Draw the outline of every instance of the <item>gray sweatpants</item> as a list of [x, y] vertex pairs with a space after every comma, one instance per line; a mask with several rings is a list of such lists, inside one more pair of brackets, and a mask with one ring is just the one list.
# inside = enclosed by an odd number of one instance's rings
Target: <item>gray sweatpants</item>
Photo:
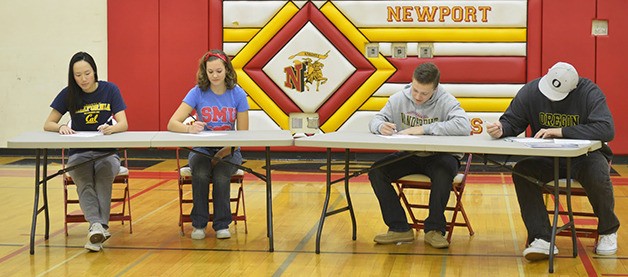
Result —
[[[80, 207], [84, 214], [85, 218], [90, 224], [99, 223], [108, 226], [111, 207], [112, 185], [114, 179], [120, 169], [120, 157], [115, 154], [96, 161], [90, 162], [73, 170], [68, 172], [76, 184]], [[68, 160], [68, 167], [73, 165], [78, 164], [105, 154], [104, 152], [90, 151], [72, 154]]]

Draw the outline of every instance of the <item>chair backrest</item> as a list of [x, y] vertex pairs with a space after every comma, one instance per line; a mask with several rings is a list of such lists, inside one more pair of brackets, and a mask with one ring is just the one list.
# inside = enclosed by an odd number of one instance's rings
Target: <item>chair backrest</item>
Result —
[[467, 159], [464, 171], [463, 170], [463, 175], [462, 179], [460, 183], [465, 185], [467, 177], [470, 170], [470, 169], [472, 162], [472, 158], [473, 154], [469, 153]]

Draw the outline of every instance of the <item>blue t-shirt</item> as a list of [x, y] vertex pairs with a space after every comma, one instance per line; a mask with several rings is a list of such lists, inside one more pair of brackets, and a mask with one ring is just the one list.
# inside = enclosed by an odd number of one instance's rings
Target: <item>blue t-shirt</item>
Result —
[[[82, 99], [83, 103], [82, 107], [71, 116], [72, 124], [72, 129], [76, 131], [97, 131], [98, 126], [104, 124], [115, 114], [126, 109], [126, 106], [123, 100], [119, 89], [115, 84], [104, 81], [99, 81], [97, 89], [91, 93], [82, 93]], [[69, 112], [69, 108], [67, 100], [68, 94], [67, 86], [59, 93], [50, 106], [62, 114]]]
[[[71, 116], [72, 125], [72, 129], [76, 131], [97, 131], [98, 126], [104, 124], [115, 114], [126, 109], [126, 106], [123, 100], [119, 89], [115, 84], [104, 81], [99, 81], [97, 89], [91, 93], [82, 93], [82, 107]], [[68, 100], [68, 89], [66, 87], [58, 94], [51, 104], [50, 107], [56, 110], [63, 115], [69, 111]], [[115, 149], [100, 149], [70, 149], [69, 154], [71, 155], [75, 153], [92, 150], [97, 151], [109, 152]]]
[[197, 86], [190, 90], [182, 101], [195, 109], [197, 114], [197, 120], [201, 120], [207, 124], [205, 130], [221, 131], [234, 130], [238, 112], [244, 112], [249, 110], [249, 106], [246, 97], [246, 93], [240, 86], [236, 85], [233, 89], [229, 89], [221, 95], [217, 95], [210, 89], [203, 91]]

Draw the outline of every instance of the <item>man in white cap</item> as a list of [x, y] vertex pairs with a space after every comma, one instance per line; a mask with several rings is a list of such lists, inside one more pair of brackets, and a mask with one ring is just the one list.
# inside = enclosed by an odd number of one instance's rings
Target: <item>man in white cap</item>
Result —
[[[562, 138], [596, 140], [607, 142], [614, 138], [614, 122], [603, 93], [597, 85], [587, 78], [580, 78], [575, 68], [568, 63], [558, 62], [541, 78], [535, 79], [522, 87], [498, 121], [487, 126], [487, 132], [494, 138], [515, 136], [525, 131], [529, 125], [535, 138]], [[612, 151], [605, 142], [603, 148], [572, 159], [572, 178], [579, 181], [587, 193], [589, 200], [598, 219], [598, 230], [600, 237], [594, 251], [599, 255], [614, 255], [617, 250], [617, 233], [620, 223], [614, 212], [614, 195], [609, 170], [609, 163], [612, 157]], [[528, 235], [527, 247], [522, 253], [529, 262], [548, 258], [550, 249], [551, 227], [542, 195], [542, 188], [525, 178], [513, 173], [513, 178], [523, 221], [527, 229]], [[514, 167], [514, 172], [532, 177], [544, 183], [554, 180], [553, 159], [546, 157], [531, 157], [520, 160]], [[565, 160], [560, 160], [560, 174], [564, 176], [566, 172]], [[553, 254], [558, 254], [558, 250], [555, 246]]]

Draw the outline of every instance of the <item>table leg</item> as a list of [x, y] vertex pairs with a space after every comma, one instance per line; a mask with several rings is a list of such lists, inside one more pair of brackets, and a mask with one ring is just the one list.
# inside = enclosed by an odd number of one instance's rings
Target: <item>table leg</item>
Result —
[[549, 274], [554, 272], [553, 264], [554, 256], [554, 250], [556, 238], [557, 230], [557, 226], [559, 215], [559, 177], [560, 179], [559, 172], [559, 158], [555, 157], [554, 160], [554, 188], [553, 192], [554, 200], [554, 215], [551, 233], [550, 245], [549, 256]]
[[327, 212], [330, 197], [331, 189], [331, 149], [327, 148], [326, 152], [327, 156], [326, 169], [326, 194], [324, 202], [323, 208], [319, 222], [316, 238], [316, 251], [315, 249], [316, 254], [320, 254], [320, 243], [322, 232], [322, 230]]
[[357, 237], [357, 227], [356, 220], [353, 207], [352, 204], [349, 189], [349, 174], [350, 164], [349, 166], [350, 151], [349, 149], [345, 149], [345, 181], [344, 179], [345, 187], [345, 194], [347, 199], [349, 211], [352, 223], [352, 240], [356, 241]]
[[45, 223], [45, 232], [44, 236], [45, 240], [48, 240], [49, 238], [50, 221], [49, 214], [48, 204], [47, 185], [48, 176], [47, 165], [47, 149], [43, 149], [43, 177], [44, 175], [42, 186], [43, 200], [43, 204]]
[[36, 152], [35, 171], [35, 187], [34, 204], [32, 218], [30, 238], [30, 254], [33, 255], [34, 253], [34, 249], [35, 241], [34, 241], [36, 229], [37, 218], [38, 212], [39, 194], [40, 164], [41, 150], [37, 148]]
[[271, 177], [270, 154], [270, 147], [266, 147], [266, 152], [265, 156], [266, 162], [266, 177], [267, 205], [267, 233], [269, 240], [269, 252], [274, 252], [273, 231], [273, 223], [272, 200], [272, 190]]

